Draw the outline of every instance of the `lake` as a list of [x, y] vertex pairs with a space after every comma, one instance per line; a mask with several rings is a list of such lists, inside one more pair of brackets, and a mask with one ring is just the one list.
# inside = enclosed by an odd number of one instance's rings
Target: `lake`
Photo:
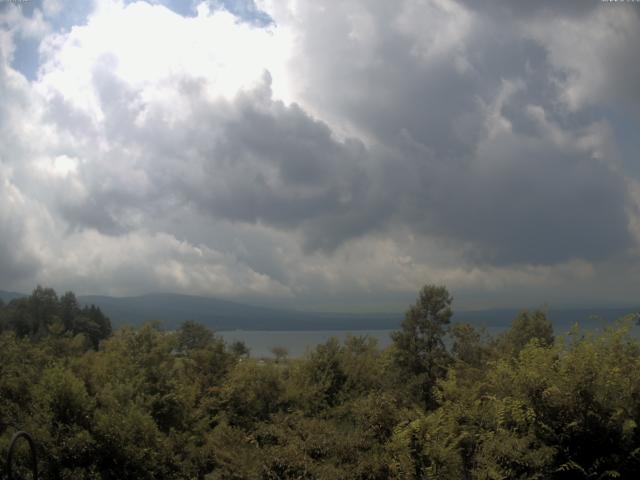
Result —
[[366, 336], [376, 339], [380, 348], [385, 348], [391, 344], [390, 333], [394, 330], [358, 330], [354, 331], [334, 330], [312, 331], [250, 331], [237, 330], [233, 331], [220, 331], [216, 333], [224, 338], [227, 343], [238, 340], [242, 341], [249, 347], [251, 357], [257, 358], [262, 357], [273, 357], [271, 349], [276, 346], [287, 348], [290, 357], [299, 357], [305, 354], [307, 349], [311, 349], [333, 337], [338, 338], [341, 342], [349, 336]]
[[[300, 357], [309, 349], [313, 349], [318, 345], [326, 342], [330, 337], [337, 337], [341, 342], [349, 336], [366, 336], [376, 339], [379, 348], [385, 348], [391, 344], [390, 334], [395, 330], [387, 329], [385, 330], [356, 330], [350, 331], [342, 330], [300, 331], [248, 331], [240, 330], [215, 332], [229, 342], [239, 340], [244, 342], [250, 350], [250, 355], [255, 358], [266, 357], [273, 357], [271, 350], [274, 346], [285, 347], [288, 351], [290, 357]], [[588, 317], [586, 315], [579, 319], [579, 323], [583, 332], [600, 330], [612, 324], [613, 320], [600, 317]], [[576, 318], [567, 318], [553, 322], [556, 335], [561, 336], [567, 333], [576, 323]], [[477, 322], [476, 326], [483, 327], [489, 335], [494, 336], [510, 327], [510, 321], [499, 324], [492, 324], [485, 322]], [[636, 325], [631, 332], [633, 336], [639, 336], [639, 329]]]

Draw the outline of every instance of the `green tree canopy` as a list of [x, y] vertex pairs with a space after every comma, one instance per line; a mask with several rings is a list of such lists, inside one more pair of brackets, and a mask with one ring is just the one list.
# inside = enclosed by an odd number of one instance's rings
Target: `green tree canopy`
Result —
[[498, 338], [498, 344], [505, 352], [509, 352], [513, 355], [517, 355], [531, 340], [537, 339], [541, 346], [549, 347], [553, 345], [555, 338], [552, 324], [543, 310], [535, 310], [531, 312], [525, 310], [518, 314], [512, 323], [511, 328]]
[[452, 297], [444, 286], [426, 285], [419, 293], [416, 303], [406, 312], [405, 319], [402, 323], [401, 330], [393, 333], [392, 338], [396, 348], [395, 353], [395, 359], [397, 364], [407, 377], [411, 378], [418, 396], [430, 407], [434, 406], [434, 399], [432, 390], [437, 380], [444, 377], [450, 357], [445, 347], [443, 339], [446, 333], [446, 329], [452, 316]]

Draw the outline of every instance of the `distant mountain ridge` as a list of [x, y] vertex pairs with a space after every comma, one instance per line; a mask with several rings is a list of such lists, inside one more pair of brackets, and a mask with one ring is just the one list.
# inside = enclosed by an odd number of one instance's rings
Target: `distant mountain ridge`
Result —
[[[125, 325], [139, 325], [148, 321], [160, 321], [164, 328], [174, 329], [187, 320], [193, 320], [218, 331], [239, 330], [263, 330], [267, 331], [290, 330], [373, 330], [398, 329], [404, 317], [404, 312], [378, 314], [317, 312], [310, 312], [263, 307], [214, 298], [170, 293], [159, 293], [128, 297], [115, 297], [95, 295], [77, 296], [82, 305], [95, 304], [110, 318], [114, 327]], [[605, 325], [625, 315], [640, 311], [640, 308], [622, 308], [549, 309], [549, 317], [558, 331], [567, 330], [578, 321], [582, 327], [589, 329]], [[454, 313], [453, 322], [466, 322], [493, 330], [502, 330], [508, 326], [522, 309], [491, 309], [493, 310], [459, 311]], [[0, 291], [0, 298], [5, 302], [26, 296], [24, 293]]]
[[358, 314], [305, 312], [257, 306], [213, 298], [178, 294], [150, 294], [132, 297], [79, 296], [80, 303], [97, 305], [111, 318], [114, 325], [130, 324], [134, 325], [153, 320], [160, 320], [166, 328], [177, 328], [183, 321], [192, 320], [201, 323], [215, 330], [349, 330], [397, 328], [402, 318], [402, 314]]
[[28, 295], [26, 295], [21, 293], [5, 291], [0, 290], [0, 300], [1, 300], [6, 303], [14, 299], [25, 297]]

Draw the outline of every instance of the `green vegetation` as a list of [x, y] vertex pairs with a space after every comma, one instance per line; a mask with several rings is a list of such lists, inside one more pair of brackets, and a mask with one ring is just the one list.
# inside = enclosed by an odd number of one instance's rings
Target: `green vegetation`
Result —
[[38, 287], [30, 297], [0, 305], [0, 471], [4, 471], [8, 444], [17, 427], [31, 432], [39, 443], [42, 479], [396, 479], [569, 479], [640, 478], [640, 342], [630, 334], [634, 321], [629, 318], [598, 334], [582, 334], [577, 328], [564, 338], [557, 338], [543, 311], [522, 312], [504, 334], [492, 339], [469, 324], [450, 324], [452, 299], [444, 287], [428, 286], [422, 290], [388, 349], [382, 350], [368, 337], [352, 337], [342, 343], [332, 339], [299, 359], [288, 358], [286, 348], [274, 349], [275, 360], [250, 358], [244, 344], [226, 345], [219, 337], [195, 322], [186, 322], [175, 332], [163, 332], [157, 324], [111, 331], [108, 319], [97, 308], [80, 308], [72, 292], [58, 298], [53, 290]]

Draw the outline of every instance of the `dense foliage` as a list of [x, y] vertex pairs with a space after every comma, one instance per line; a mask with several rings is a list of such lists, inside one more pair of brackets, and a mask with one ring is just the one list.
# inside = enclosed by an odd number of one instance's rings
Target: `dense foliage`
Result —
[[38, 286], [29, 297], [14, 299], [5, 306], [0, 299], [0, 333], [6, 330], [11, 330], [19, 338], [27, 337], [33, 340], [38, 340], [48, 336], [59, 337], [71, 337], [82, 335], [83, 340], [92, 348], [97, 349], [100, 341], [109, 337], [112, 332], [110, 320], [94, 305], [81, 307], [73, 292], [68, 292], [59, 298], [53, 289]]
[[176, 332], [164, 332], [156, 324], [110, 332], [108, 320], [97, 309], [80, 308], [72, 293], [58, 298], [52, 290], [37, 288], [31, 297], [0, 307], [0, 463], [5, 461], [7, 446], [16, 428], [29, 430], [39, 443], [43, 479], [409, 479], [640, 478], [640, 343], [629, 331], [634, 327], [630, 319], [596, 334], [582, 334], [577, 328], [568, 336], [557, 339], [544, 312], [522, 312], [507, 332], [493, 339], [467, 324], [451, 324], [451, 298], [444, 287], [426, 286], [409, 312], [391, 347], [381, 351], [369, 337], [352, 337], [342, 343], [332, 339], [299, 359], [288, 359], [286, 349], [274, 350], [275, 359], [251, 359], [242, 345], [228, 346], [208, 329], [188, 321]]

